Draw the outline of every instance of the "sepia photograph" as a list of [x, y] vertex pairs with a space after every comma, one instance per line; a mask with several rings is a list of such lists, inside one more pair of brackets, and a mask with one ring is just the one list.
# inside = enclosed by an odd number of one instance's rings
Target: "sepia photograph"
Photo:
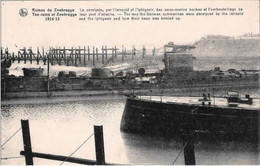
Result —
[[36, 0], [15, 1], [1, 0], [0, 42], [1, 46], [1, 94], [0, 165], [175, 165], [259, 165], [260, 109], [260, 63], [259, 0], [238, 1], [200, 0], [172, 1], [146, 0], [142, 1], [126, 1]]

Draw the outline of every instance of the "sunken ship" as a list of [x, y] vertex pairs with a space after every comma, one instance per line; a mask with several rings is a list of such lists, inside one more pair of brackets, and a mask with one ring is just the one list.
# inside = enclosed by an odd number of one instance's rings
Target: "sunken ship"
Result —
[[180, 135], [183, 130], [188, 128], [190, 130], [196, 133], [210, 135], [213, 137], [218, 136], [244, 136], [251, 139], [259, 139], [259, 115], [260, 109], [259, 100], [254, 100], [248, 95], [244, 98], [240, 98], [239, 93], [231, 90], [225, 98], [215, 97], [211, 99], [210, 95], [203, 94], [203, 97], [193, 97], [147, 96], [137, 96], [133, 94], [129, 95], [126, 102], [124, 111], [121, 122], [121, 130], [125, 132], [143, 133], [146, 134], [167, 136]]

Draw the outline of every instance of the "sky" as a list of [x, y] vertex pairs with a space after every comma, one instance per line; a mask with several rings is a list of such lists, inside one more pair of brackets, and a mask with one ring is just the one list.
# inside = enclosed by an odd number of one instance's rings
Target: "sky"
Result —
[[[159, 47], [171, 41], [177, 44], [191, 44], [203, 37], [210, 34], [217, 35], [238, 36], [247, 33], [259, 34], [259, 1], [108, 1], [31, 1], [1, 1], [2, 8], [1, 19], [1, 42], [2, 47], [8, 47], [12, 52], [23, 47], [32, 47], [34, 50], [37, 47], [63, 46], [70, 47], [75, 47], [87, 45], [101, 47], [102, 45], [113, 46], [115, 45], [119, 47], [123, 45], [130, 49], [132, 45], [142, 48], [142, 45]], [[185, 16], [179, 21], [103, 21], [98, 22], [94, 21], [80, 21], [74, 18], [63, 18], [59, 21], [44, 21], [44, 17], [32, 17], [32, 8], [46, 9], [49, 8], [57, 8], [74, 9], [77, 11], [81, 8], [85, 9], [92, 8], [183, 8], [243, 8], [243, 16], [213, 16], [191, 17]], [[24, 17], [19, 16], [19, 11], [22, 7], [28, 9], [28, 15]]]

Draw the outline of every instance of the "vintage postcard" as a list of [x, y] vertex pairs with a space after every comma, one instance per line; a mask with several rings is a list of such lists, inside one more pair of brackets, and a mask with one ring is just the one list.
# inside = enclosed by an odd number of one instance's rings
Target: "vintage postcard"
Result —
[[114, 164], [143, 165], [259, 165], [259, 114], [260, 110], [259, 71], [260, 48], [259, 21], [259, 1], [254, 0], [246, 1], [200, 1], [194, 0], [182, 1], [64, 1], [16, 1], [2, 0], [1, 5], [1, 139], [1, 165], [73, 165], [77, 164], [94, 165]]

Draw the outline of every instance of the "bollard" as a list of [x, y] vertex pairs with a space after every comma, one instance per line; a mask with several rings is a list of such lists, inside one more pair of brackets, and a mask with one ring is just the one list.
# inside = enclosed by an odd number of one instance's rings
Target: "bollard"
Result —
[[96, 153], [96, 159], [97, 165], [105, 165], [105, 158], [104, 147], [103, 132], [103, 126], [94, 126], [95, 143]]
[[32, 154], [31, 141], [30, 137], [29, 122], [28, 120], [21, 120], [22, 129], [23, 141], [24, 145], [25, 159], [26, 165], [33, 165], [33, 158]]

